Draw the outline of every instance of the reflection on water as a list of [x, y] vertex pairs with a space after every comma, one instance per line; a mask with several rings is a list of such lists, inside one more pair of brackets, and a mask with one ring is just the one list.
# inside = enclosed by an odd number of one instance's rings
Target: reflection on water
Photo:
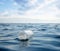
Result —
[[28, 47], [29, 45], [29, 41], [20, 41], [20, 47], [24, 48], [22, 47]]

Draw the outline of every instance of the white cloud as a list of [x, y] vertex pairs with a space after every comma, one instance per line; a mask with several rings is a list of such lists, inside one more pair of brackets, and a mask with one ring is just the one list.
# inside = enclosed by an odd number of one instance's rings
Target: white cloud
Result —
[[[45, 9], [46, 6], [48, 8], [48, 5], [50, 5], [53, 2], [53, 0], [44, 0], [45, 2], [38, 4], [38, 7], [32, 9], [25, 12], [29, 14], [30, 13], [31, 15], [32, 13], [37, 13], [37, 12], [39, 13], [42, 10], [43, 11]], [[39, 11], [39, 10], [41, 10]], [[54, 1], [55, 1], [55, 0]], [[38, 3], [38, 2], [37, 2]], [[47, 3], [48, 3], [48, 4]], [[42, 9], [43, 9], [43, 10]]]
[[8, 15], [9, 13], [10, 12], [6, 11], [2, 14], [4, 15]]
[[9, 15], [9, 12], [7, 11], [2, 12], [0, 13], [0, 17], [5, 17]]
[[17, 6], [19, 5], [15, 2], [14, 1], [13, 6]]
[[60, 21], [58, 20], [45, 20], [35, 19], [23, 18], [11, 17], [6, 18], [8, 17], [3, 17], [1, 18], [0, 19], [0, 23], [60, 23]]
[[[54, 2], [56, 2], [56, 0], [45, 0], [45, 2], [41, 4], [39, 4], [39, 6], [34, 9], [33, 9], [26, 11], [24, 16], [27, 17], [34, 19], [47, 20], [56, 20], [60, 18], [56, 17], [57, 14], [60, 13], [60, 11], [56, 6]], [[52, 3], [53, 3], [53, 4], [52, 5]], [[30, 16], [29, 17], [29, 15], [30, 15]]]
[[[12, 18], [12, 20], [14, 20], [15, 22], [17, 21], [18, 22], [18, 19], [20, 19], [20, 21], [22, 21], [23, 22], [23, 20], [25, 19], [25, 22], [27, 22], [26, 20], [29, 20], [28, 22], [59, 22], [60, 18], [56, 17], [56, 15], [58, 15], [60, 13], [60, 10], [56, 7], [55, 2], [56, 2], [56, 0], [44, 0], [45, 2], [42, 3], [39, 3], [37, 4], [38, 6], [35, 7], [36, 7], [26, 11], [26, 12], [24, 12], [24, 15], [18, 14], [20, 12], [19, 10], [9, 10], [9, 11], [6, 11], [2, 13], [2, 15], [7, 15], [8, 14], [9, 16], [6, 16], [6, 17], [9, 17], [8, 19]], [[31, 4], [34, 5], [36, 3], [37, 0], [31, 0], [31, 1], [29, 1], [31, 5]], [[15, 6], [18, 6], [18, 4], [14, 2], [14, 4]], [[21, 18], [23, 18], [23, 20], [21, 20]], [[25, 18], [28, 18], [28, 19], [25, 19]], [[4, 16], [2, 16], [4, 18]], [[16, 18], [18, 18], [16, 19]], [[30, 20], [30, 19], [32, 19]], [[15, 20], [16, 20], [16, 21]], [[34, 21], [33, 21], [34, 20]]]
[[44, 0], [45, 4], [49, 4], [56, 1], [57, 0]]
[[36, 5], [34, 4], [38, 1], [36, 0], [29, 0], [28, 4], [29, 2], [29, 5]]

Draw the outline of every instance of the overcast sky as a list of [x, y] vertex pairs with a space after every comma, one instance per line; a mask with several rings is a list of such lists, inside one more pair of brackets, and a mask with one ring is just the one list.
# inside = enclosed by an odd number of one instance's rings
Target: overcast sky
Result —
[[31, 22], [31, 23], [34, 22], [38, 23], [41, 22], [39, 23], [46, 22], [50, 22], [48, 23], [52, 22], [50, 23], [55, 22], [60, 23], [60, 0], [0, 0], [0, 23], [4, 22], [2, 23], [8, 22], [6, 23], [15, 22], [21, 22], [19, 23], [25, 22], [23, 23], [28, 22], [26, 23]]

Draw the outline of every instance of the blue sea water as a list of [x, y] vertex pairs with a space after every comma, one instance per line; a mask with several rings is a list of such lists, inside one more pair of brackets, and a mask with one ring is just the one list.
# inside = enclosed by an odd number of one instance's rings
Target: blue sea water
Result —
[[[46, 23], [48, 24], [44, 23], [0, 23], [0, 51], [60, 51], [60, 24], [56, 23], [52, 24], [53, 23]], [[24, 31], [22, 30], [32, 30], [34, 34], [30, 41], [25, 41], [23, 42], [18, 40], [19, 34], [20, 31]]]

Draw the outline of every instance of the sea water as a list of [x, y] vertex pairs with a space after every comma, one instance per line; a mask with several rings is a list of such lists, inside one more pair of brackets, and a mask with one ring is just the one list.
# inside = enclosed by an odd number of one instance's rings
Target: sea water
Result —
[[[60, 51], [60, 24], [56, 23], [0, 23], [0, 51]], [[30, 30], [34, 32], [33, 36], [30, 41], [21, 41], [17, 38], [19, 37], [19, 32], [24, 30]]]

